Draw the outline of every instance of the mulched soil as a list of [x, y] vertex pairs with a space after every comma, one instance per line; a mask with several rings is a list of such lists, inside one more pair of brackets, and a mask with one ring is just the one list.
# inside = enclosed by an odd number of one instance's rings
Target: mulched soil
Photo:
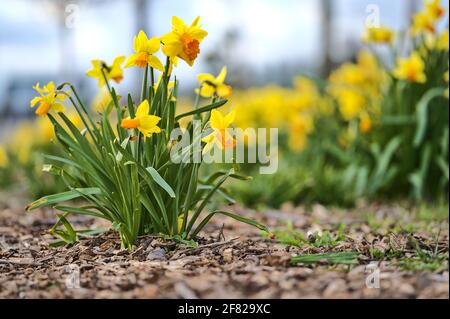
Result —
[[[369, 207], [375, 217], [382, 221], [389, 217], [390, 222], [374, 231], [362, 216], [368, 208], [348, 212], [340, 210], [329, 210], [321, 206], [315, 206], [309, 209], [286, 206], [279, 211], [256, 212], [236, 207], [226, 208], [259, 220], [274, 228], [284, 228], [288, 220], [295, 229], [304, 234], [327, 230], [334, 231], [339, 223], [347, 225], [344, 240], [332, 246], [318, 247], [307, 245], [300, 247], [290, 247], [262, 235], [259, 230], [226, 218], [216, 218], [205, 229], [198, 247], [194, 248], [164, 240], [157, 236], [145, 236], [139, 239], [136, 250], [131, 253], [121, 249], [117, 235], [111, 231], [68, 247], [51, 248], [47, 245], [54, 239], [45, 232], [54, 224], [54, 216], [50, 210], [27, 213], [23, 211], [26, 201], [10, 194], [0, 194], [0, 298], [256, 298], [449, 298], [448, 256], [442, 267], [429, 271], [420, 270], [408, 271], [398, 266], [396, 258], [379, 258], [376, 264], [380, 271], [380, 289], [367, 288], [366, 278], [370, 272], [366, 266], [375, 259], [370, 248], [383, 252], [392, 249], [393, 245], [406, 256], [414, 256], [411, 239], [425, 249], [441, 253], [448, 252], [448, 220], [434, 223], [427, 222], [424, 229], [414, 234], [392, 230], [395, 225], [404, 224], [412, 217], [403, 215], [400, 209], [393, 207]], [[329, 252], [356, 251], [361, 254], [356, 265], [329, 265], [325, 261], [312, 265], [290, 265], [290, 257], [300, 254]], [[98, 221], [71, 217], [75, 225], [80, 228], [98, 226]]]

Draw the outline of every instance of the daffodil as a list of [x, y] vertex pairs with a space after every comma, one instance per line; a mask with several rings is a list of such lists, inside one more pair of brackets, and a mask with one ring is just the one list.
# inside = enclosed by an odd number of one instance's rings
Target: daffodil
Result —
[[34, 138], [32, 144], [37, 145], [45, 145], [49, 143], [55, 136], [54, 128], [49, 118], [45, 117], [39, 117], [33, 124], [33, 129], [36, 133]]
[[366, 28], [365, 33], [363, 37], [363, 41], [367, 43], [388, 44], [392, 43], [392, 42], [394, 38], [394, 32], [389, 28], [382, 26], [378, 27], [370, 27]]
[[222, 150], [226, 148], [233, 148], [236, 144], [235, 140], [228, 131], [229, 126], [234, 122], [236, 114], [235, 110], [224, 116], [221, 112], [217, 110], [212, 110], [211, 113], [210, 125], [213, 130], [213, 132], [201, 140], [206, 144], [203, 150], [203, 154], [207, 153], [216, 145]]
[[64, 101], [66, 97], [64, 94], [57, 92], [54, 82], [50, 82], [41, 89], [38, 82], [33, 88], [40, 94], [31, 100], [30, 105], [33, 108], [36, 104], [40, 104], [39, 105], [35, 112], [38, 116], [42, 116], [47, 115], [50, 110], [52, 109], [57, 112], [65, 112], [65, 107], [60, 102]]
[[138, 35], [134, 37], [134, 44], [133, 46], [135, 53], [130, 56], [127, 61], [125, 65], [126, 68], [133, 66], [144, 68], [149, 65], [154, 68], [160, 71], [165, 70], [161, 62], [158, 57], [154, 56], [155, 53], [159, 51], [161, 45], [159, 37], [148, 38], [144, 31], [141, 30]]
[[305, 148], [307, 140], [307, 136], [313, 129], [313, 120], [311, 116], [305, 115], [300, 114], [300, 115], [295, 116], [292, 120], [290, 124], [289, 143], [290, 148], [295, 151], [301, 151]]
[[357, 117], [365, 107], [367, 102], [366, 98], [360, 93], [354, 90], [350, 89], [343, 89], [338, 95], [338, 100], [340, 112], [345, 120], [349, 121]]
[[200, 90], [197, 89], [196, 92], [200, 94], [203, 97], [207, 97], [218, 96], [223, 98], [227, 98], [231, 96], [232, 90], [231, 86], [227, 85], [224, 83], [227, 73], [227, 68], [224, 66], [221, 71], [217, 77], [215, 77], [211, 74], [198, 74], [198, 80], [201, 85]]
[[172, 19], [172, 31], [162, 36], [161, 40], [163, 43], [163, 53], [171, 58], [178, 57], [182, 59], [192, 66], [197, 57], [200, 52], [200, 44], [207, 35], [206, 31], [201, 29], [201, 25], [199, 23], [201, 17], [197, 17], [190, 26], [186, 25], [183, 20], [175, 16]]
[[430, 0], [425, 2], [425, 9], [428, 14], [436, 20], [440, 18], [445, 14], [445, 10], [443, 6], [441, 4], [441, 0]]
[[[103, 88], [98, 92], [92, 101], [91, 106], [93, 110], [100, 113], [105, 111], [107, 108], [113, 101], [111, 94], [107, 89]], [[118, 96], [119, 101], [120, 100], [121, 96]]]
[[4, 146], [0, 145], [0, 168], [5, 168], [8, 164], [8, 158], [7, 154], [6, 149]]
[[397, 61], [397, 65], [393, 72], [394, 76], [398, 79], [402, 80], [406, 80], [410, 82], [421, 83], [425, 83], [427, 79], [425, 72], [425, 64], [422, 58], [417, 52], [413, 52], [410, 57], [405, 58], [401, 58]]
[[161, 129], [156, 125], [160, 122], [161, 118], [153, 115], [149, 115], [149, 111], [150, 107], [148, 101], [146, 100], [141, 103], [138, 107], [136, 111], [136, 116], [133, 118], [128, 117], [128, 118], [122, 120], [121, 127], [127, 129], [137, 129], [146, 137], [150, 137], [154, 133], [160, 133]]
[[412, 34], [415, 36], [422, 34], [430, 33], [433, 34], [436, 32], [435, 21], [434, 17], [429, 13], [425, 11], [416, 14], [413, 18], [413, 22], [411, 30]]
[[[114, 60], [111, 66], [108, 65], [104, 62], [100, 60], [93, 60], [91, 61], [93, 68], [86, 73], [86, 75], [94, 78], [98, 79], [98, 86], [102, 88], [105, 84], [105, 77], [107, 81], [111, 79], [117, 83], [120, 83], [123, 79], [123, 71], [121, 66], [125, 60], [125, 56], [117, 56]], [[104, 77], [102, 71], [103, 70], [105, 76]]]

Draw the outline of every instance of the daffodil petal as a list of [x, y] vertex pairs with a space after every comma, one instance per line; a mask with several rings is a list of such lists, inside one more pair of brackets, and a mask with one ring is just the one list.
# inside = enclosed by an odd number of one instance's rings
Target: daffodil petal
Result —
[[212, 128], [220, 130], [226, 128], [224, 125], [224, 118], [221, 112], [215, 109], [211, 111], [211, 115], [210, 124]]
[[212, 83], [216, 82], [215, 81], [215, 77], [211, 74], [205, 73], [197, 75], [197, 78], [200, 83], [208, 81]]
[[139, 55], [140, 54], [133, 54], [129, 56], [125, 65], [125, 68], [128, 68], [136, 65], [136, 60], [138, 59]]
[[162, 72], [164, 71], [164, 67], [159, 58], [153, 55], [149, 55], [148, 58], [148, 62], [150, 66]]
[[150, 107], [148, 101], [149, 100], [144, 100], [138, 107], [136, 111], [136, 117], [142, 117], [147, 116], [149, 115], [149, 111]]
[[159, 37], [153, 37], [147, 41], [147, 45], [146, 52], [150, 54], [153, 54], [159, 51], [161, 45]]
[[225, 65], [221, 70], [221, 71], [216, 79], [216, 81], [219, 85], [220, 84], [224, 83], [227, 73], [227, 69]]
[[33, 107], [42, 100], [42, 97], [37, 97], [33, 98], [30, 102], [30, 106]]

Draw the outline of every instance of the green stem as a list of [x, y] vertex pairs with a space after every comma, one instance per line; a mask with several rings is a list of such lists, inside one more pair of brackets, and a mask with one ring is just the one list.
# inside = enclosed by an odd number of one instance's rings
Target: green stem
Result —
[[150, 74], [151, 88], [150, 93], [151, 91], [151, 97], [150, 95], [151, 100], [153, 99], [154, 91], [155, 82], [154, 73], [154, 69], [152, 66], [150, 69]]
[[149, 69], [148, 64], [145, 68], [143, 78], [142, 84], [141, 97], [141, 102], [142, 102], [147, 98], [147, 94], [148, 78], [148, 73]]
[[[211, 115], [211, 111], [207, 113], [204, 120], [202, 122], [202, 127], [204, 128], [209, 120], [210, 120]], [[211, 99], [211, 104], [213, 104], [217, 101], [217, 97], [215, 96], [214, 95]]]
[[120, 128], [120, 124], [122, 120], [122, 116], [118, 102], [114, 97], [111, 87], [105, 73], [103, 67], [101, 70], [105, 83], [115, 106], [117, 115], [118, 122], [117, 126], [117, 130], [119, 135], [120, 140], [123, 140], [123, 131], [121, 127]]
[[[96, 145], [98, 144], [97, 141], [96, 137], [93, 133], [89, 125], [85, 119], [81, 111], [78, 106], [73, 99], [67, 92], [61, 91], [59, 92], [67, 96], [73, 105], [77, 113], [82, 121], [88, 132], [96, 143]], [[87, 117], [90, 119], [89, 114]], [[94, 127], [95, 129], [95, 126]]]
[[[199, 87], [196, 96], [194, 105], [194, 109], [198, 109], [200, 100], [200, 93], [202, 88], [203, 82]], [[202, 115], [200, 114], [195, 114], [194, 117], [194, 119], [198, 120], [202, 120]]]

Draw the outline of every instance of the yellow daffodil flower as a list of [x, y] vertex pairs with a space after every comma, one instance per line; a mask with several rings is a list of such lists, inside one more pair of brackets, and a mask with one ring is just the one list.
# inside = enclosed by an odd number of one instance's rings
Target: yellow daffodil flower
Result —
[[172, 31], [164, 35], [161, 39], [163, 43], [163, 53], [171, 58], [178, 57], [182, 59], [192, 66], [197, 57], [200, 52], [200, 44], [207, 35], [206, 31], [201, 29], [201, 25], [199, 23], [200, 17], [197, 17], [189, 27], [178, 17], [174, 16], [172, 19]]
[[441, 18], [445, 14], [445, 10], [443, 6], [441, 4], [441, 0], [430, 0], [425, 2], [425, 9], [428, 14], [433, 18], [436, 20]]
[[297, 151], [301, 151], [305, 148], [307, 140], [307, 136], [313, 129], [313, 120], [311, 116], [305, 115], [300, 114], [300, 115], [295, 116], [292, 120], [290, 124], [289, 145], [292, 150]]
[[410, 82], [425, 83], [427, 79], [425, 72], [424, 74], [425, 68], [425, 64], [422, 58], [417, 52], [413, 52], [410, 57], [406, 58], [400, 58], [397, 63], [397, 67], [394, 69], [393, 73], [396, 78], [402, 80], [406, 80]]
[[198, 93], [203, 97], [207, 97], [207, 98], [211, 97], [215, 95], [223, 98], [227, 98], [231, 96], [232, 90], [231, 86], [227, 85], [224, 83], [227, 73], [227, 69], [224, 65], [219, 75], [216, 77], [210, 74], [198, 74], [198, 80], [201, 85], [200, 90], [196, 89], [196, 93]]
[[430, 33], [433, 34], [436, 32], [435, 24], [435, 20], [433, 16], [431, 16], [428, 12], [424, 11], [425, 12], [420, 12], [416, 14], [413, 18], [413, 22], [411, 30], [412, 34], [415, 36], [422, 34]]
[[160, 40], [157, 36], [150, 39], [149, 40], [144, 31], [141, 30], [138, 35], [134, 37], [134, 44], [133, 46], [135, 53], [130, 56], [125, 64], [125, 68], [133, 66], [144, 68], [149, 65], [154, 68], [160, 71], [164, 71], [164, 68], [160, 60], [156, 56], [152, 55], [160, 50]]
[[206, 144], [203, 150], [203, 154], [207, 153], [216, 145], [222, 150], [226, 148], [233, 148], [236, 144], [235, 140], [228, 131], [227, 128], [234, 122], [236, 113], [234, 110], [225, 116], [218, 110], [212, 110], [211, 113], [210, 126], [214, 131], [210, 134], [201, 140]]
[[[120, 83], [123, 79], [123, 71], [121, 66], [125, 60], [125, 56], [117, 56], [114, 60], [111, 66], [107, 65], [106, 63], [100, 60], [93, 60], [91, 61], [93, 68], [86, 73], [86, 75], [94, 78], [98, 79], [98, 86], [102, 88], [105, 84], [105, 77], [108, 81], [111, 79], [117, 83]], [[105, 75], [104, 77], [102, 73], [102, 68]]]
[[8, 164], [8, 158], [7, 154], [6, 149], [4, 146], [0, 145], [0, 168], [5, 168]]
[[379, 27], [370, 27], [366, 28], [365, 33], [363, 37], [363, 41], [367, 43], [388, 44], [392, 43], [392, 42], [394, 38], [394, 33], [391, 29], [386, 27], [381, 26]]
[[127, 129], [137, 129], [146, 137], [150, 137], [154, 133], [160, 133], [161, 129], [156, 125], [160, 122], [161, 118], [157, 116], [149, 115], [150, 106], [147, 100], [143, 101], [138, 107], [136, 111], [136, 116], [133, 118], [128, 117], [128, 118], [122, 120], [121, 127]]
[[39, 105], [35, 112], [38, 116], [42, 116], [47, 115], [50, 110], [52, 109], [57, 112], [65, 112], [65, 107], [60, 102], [64, 101], [66, 97], [63, 93], [57, 93], [56, 88], [54, 82], [51, 81], [41, 89], [38, 82], [33, 88], [41, 95], [34, 98], [30, 101], [30, 106], [33, 107], [37, 104]]
[[[111, 94], [105, 87], [98, 92], [92, 101], [91, 106], [92, 109], [96, 112], [100, 113], [104, 112], [107, 108], [113, 101]], [[122, 96], [118, 96], [118, 100], [120, 100]]]
[[55, 138], [54, 128], [52, 123], [49, 118], [45, 117], [42, 117], [37, 119], [33, 125], [33, 130], [36, 131], [36, 135], [34, 139], [33, 144], [38, 145], [43, 145], [48, 144], [51, 140]]
[[365, 107], [367, 102], [365, 97], [357, 91], [349, 89], [343, 89], [338, 96], [338, 100], [340, 111], [342, 115], [345, 120], [349, 121], [357, 117], [360, 113]]

